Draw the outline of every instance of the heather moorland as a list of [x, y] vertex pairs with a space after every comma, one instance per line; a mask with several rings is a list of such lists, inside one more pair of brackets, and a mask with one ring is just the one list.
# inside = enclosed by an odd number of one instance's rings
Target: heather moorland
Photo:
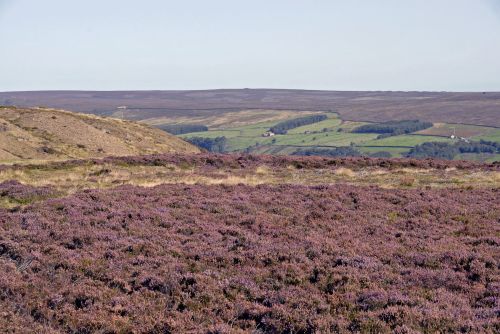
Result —
[[13, 165], [0, 167], [0, 204], [0, 302], [2, 306], [0, 325], [6, 332], [69, 333], [486, 333], [499, 332], [500, 269], [500, 214], [498, 164], [433, 160], [242, 156], [177, 154], [56, 162], [40, 165]]

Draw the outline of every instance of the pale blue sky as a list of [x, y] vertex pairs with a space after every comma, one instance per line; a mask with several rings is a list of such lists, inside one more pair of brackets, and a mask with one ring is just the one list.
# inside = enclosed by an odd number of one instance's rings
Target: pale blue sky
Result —
[[147, 89], [270, 88], [294, 88], [340, 90], [409, 90], [500, 91], [500, 0], [193, 0], [165, 1], [155, 0], [0, 0], [0, 91], [21, 90], [77, 89], [98, 90]]

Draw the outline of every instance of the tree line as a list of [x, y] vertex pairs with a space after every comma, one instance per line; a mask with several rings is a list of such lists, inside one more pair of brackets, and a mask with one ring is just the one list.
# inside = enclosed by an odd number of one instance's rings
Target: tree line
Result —
[[444, 142], [429, 142], [418, 145], [411, 149], [407, 155], [408, 157], [417, 158], [435, 158], [448, 159], [450, 160], [463, 153], [490, 153], [488, 154], [500, 153], [500, 143], [489, 141], [481, 140], [478, 142], [465, 142], [461, 141], [452, 144]]
[[199, 132], [203, 132], [208, 131], [208, 127], [204, 125], [190, 124], [165, 124], [167, 125], [162, 125], [156, 126], [162, 130], [174, 135], [178, 135], [188, 133]]
[[187, 141], [194, 145], [206, 150], [210, 152], [221, 153], [226, 151], [227, 145], [227, 141], [226, 137], [222, 136], [223, 137], [209, 138], [199, 137], [195, 137], [187, 138], [186, 141]]
[[377, 138], [380, 139], [386, 137], [398, 135], [411, 133], [432, 127], [434, 123], [417, 120], [403, 120], [401, 121], [390, 121], [381, 123], [367, 124], [356, 128], [351, 132], [358, 133], [377, 133], [382, 134]]
[[320, 122], [327, 119], [327, 115], [310, 115], [312, 116], [307, 116], [293, 119], [280, 122], [270, 128], [270, 131], [276, 134], [286, 134], [288, 130], [302, 126], [315, 123]]

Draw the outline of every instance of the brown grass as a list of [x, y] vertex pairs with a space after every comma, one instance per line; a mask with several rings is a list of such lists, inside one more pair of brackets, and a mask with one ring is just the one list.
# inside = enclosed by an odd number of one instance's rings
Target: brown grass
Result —
[[[297, 111], [287, 110], [272, 110], [260, 109], [258, 110], [244, 110], [235, 112], [231, 111], [217, 114], [209, 113], [203, 116], [195, 116], [175, 115], [144, 119], [143, 122], [150, 125], [171, 124], [200, 124], [205, 125], [213, 129], [221, 129], [229, 127], [239, 127], [257, 123], [273, 121], [279, 121], [296, 117], [299, 115]], [[311, 111], [301, 111], [300, 116], [316, 113]]]
[[0, 121], [3, 131], [0, 131], [0, 163], [47, 161], [55, 161], [71, 159], [81, 159], [111, 156], [126, 156], [131, 155], [180, 152], [191, 153], [198, 153], [199, 149], [184, 141], [163, 131], [139, 123], [51, 109], [33, 108], [29, 109], [9, 108], [1, 108], [0, 113]]
[[[224, 184], [230, 185], [243, 184], [249, 185], [272, 184], [320, 185], [329, 184], [375, 185], [383, 188], [452, 187], [478, 188], [485, 187], [500, 187], [500, 172], [496, 171], [450, 169], [446, 170], [428, 169], [424, 170], [408, 168], [391, 171], [382, 168], [374, 167], [360, 169], [355, 171], [348, 168], [338, 168], [334, 170], [322, 169], [299, 169], [288, 166], [279, 168], [262, 165], [252, 168], [232, 169], [227, 167], [210, 170], [188, 166], [171, 164], [162, 166], [140, 165], [124, 165], [108, 163], [103, 165], [84, 165], [60, 167], [46, 167], [34, 166], [8, 167], [0, 171], [0, 182], [11, 180], [17, 180], [22, 183], [34, 186], [51, 186], [57, 189], [62, 194], [69, 194], [84, 189], [100, 188], [105, 189], [127, 184], [148, 187], [164, 184], [203, 184], [207, 185]], [[10, 203], [1, 202], [0, 206], [5, 207]]]

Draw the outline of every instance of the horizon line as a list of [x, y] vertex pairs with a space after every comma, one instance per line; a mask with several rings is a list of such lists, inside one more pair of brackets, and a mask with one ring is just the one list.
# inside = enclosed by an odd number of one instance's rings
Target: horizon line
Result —
[[500, 90], [496, 91], [492, 90], [472, 90], [468, 91], [464, 90], [353, 90], [331, 89], [312, 89], [290, 88], [209, 88], [207, 89], [119, 89], [103, 90], [81, 89], [51, 89], [29, 90], [0, 91], [0, 93], [24, 93], [47, 92], [180, 92], [213, 91], [235, 91], [246, 90], [291, 91], [318, 92], [343, 92], [347, 93], [364, 92], [371, 92], [375, 93], [379, 92], [390, 93], [477, 93], [481, 94], [490, 93], [500, 93]]

